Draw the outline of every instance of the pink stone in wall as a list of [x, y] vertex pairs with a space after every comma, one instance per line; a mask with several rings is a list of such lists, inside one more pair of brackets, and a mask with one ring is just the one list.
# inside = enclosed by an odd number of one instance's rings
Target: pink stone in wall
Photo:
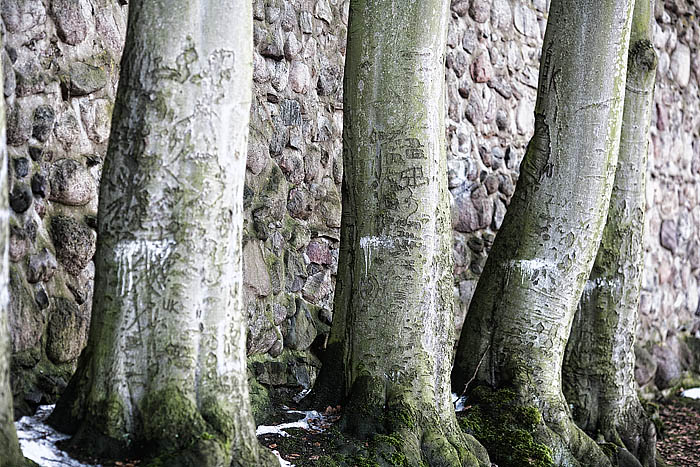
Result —
[[488, 82], [491, 78], [492, 74], [492, 66], [489, 59], [488, 54], [484, 52], [476, 57], [472, 63], [470, 68], [470, 72], [473, 80], [477, 83], [484, 83]]

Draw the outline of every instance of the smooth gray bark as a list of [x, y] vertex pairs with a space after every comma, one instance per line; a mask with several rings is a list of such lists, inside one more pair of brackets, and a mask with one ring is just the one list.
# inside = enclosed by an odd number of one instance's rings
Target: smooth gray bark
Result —
[[274, 457], [258, 445], [249, 405], [245, 351], [246, 330], [242, 304], [241, 234], [243, 210], [242, 201], [252, 80], [252, 15], [250, 1], [187, 0], [130, 1], [128, 31], [108, 153], [102, 175], [99, 210], [95, 294], [89, 342], [77, 372], [51, 418], [55, 425], [76, 434], [74, 442], [112, 456], [130, 448], [169, 466], [234, 466], [275, 465]]
[[523, 161], [516, 191], [475, 292], [460, 339], [453, 376], [453, 388], [461, 394], [468, 383], [514, 388], [523, 405], [538, 407], [546, 425], [538, 437], [551, 447], [556, 465], [602, 466], [611, 464], [600, 448], [573, 423], [562, 392], [561, 371], [565, 348], [578, 302], [592, 267], [605, 222], [618, 154], [623, 107], [629, 35], [633, 4], [632, 0], [553, 0], [544, 41], [537, 98], [535, 132]]
[[656, 69], [656, 56], [651, 43], [654, 0], [636, 0], [632, 25], [620, 150], [607, 221], [592, 273], [584, 289], [567, 347], [564, 369], [564, 392], [569, 403], [573, 405], [574, 419], [586, 432], [628, 449], [645, 467], [655, 465], [655, 429], [642, 408], [637, 395], [637, 386], [634, 375], [634, 339], [643, 267], [645, 192], [649, 126], [651, 117]]
[[330, 390], [337, 384], [348, 401], [344, 409], [343, 430], [362, 439], [388, 433], [395, 442], [379, 449], [400, 450], [410, 465], [490, 465], [484, 448], [459, 430], [451, 401], [449, 375], [454, 338], [451, 245], [451, 235], [444, 138], [444, 57], [449, 1], [351, 0], [344, 87], [344, 171], [341, 251], [332, 330], [319, 384]]
[[[0, 96], [0, 467], [16, 467], [26, 465], [20, 449], [14, 424], [13, 407], [13, 400], [10, 382], [10, 369], [11, 341], [9, 331], [9, 233], [8, 169], [8, 161], [6, 143], [6, 124], [4, 99]], [[2, 75], [0, 71], [0, 90], [2, 87]]]

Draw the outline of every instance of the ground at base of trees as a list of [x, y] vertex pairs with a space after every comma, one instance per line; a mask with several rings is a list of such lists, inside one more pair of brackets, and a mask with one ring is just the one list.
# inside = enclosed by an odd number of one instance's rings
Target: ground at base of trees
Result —
[[[257, 437], [262, 444], [279, 452], [281, 458], [297, 467], [325, 467], [356, 466], [367, 467], [380, 465], [403, 465], [398, 458], [392, 464], [391, 453], [376, 453], [372, 441], [354, 442], [348, 439], [340, 432], [336, 423], [342, 413], [342, 407], [327, 407], [323, 412], [324, 418], [329, 423], [323, 427], [316, 426], [309, 429], [295, 428], [285, 430], [290, 436], [285, 437], [277, 434], [267, 434]], [[658, 412], [660, 417], [658, 449], [667, 467], [700, 467], [700, 401], [674, 396], [658, 404]], [[284, 409], [280, 408], [271, 418], [270, 425], [296, 421], [304, 416], [290, 414]], [[474, 408], [469, 407], [463, 412], [459, 413], [458, 418], [462, 427], [468, 426], [479, 415], [471, 412]], [[513, 427], [513, 432], [522, 431], [523, 427]], [[508, 449], [507, 445], [497, 447], [502, 451]]]
[[662, 422], [661, 431], [657, 444], [657, 448], [661, 455], [667, 462], [669, 466], [686, 467], [695, 467], [700, 466], [700, 400], [695, 400], [678, 396], [674, 396], [659, 405], [659, 415]]

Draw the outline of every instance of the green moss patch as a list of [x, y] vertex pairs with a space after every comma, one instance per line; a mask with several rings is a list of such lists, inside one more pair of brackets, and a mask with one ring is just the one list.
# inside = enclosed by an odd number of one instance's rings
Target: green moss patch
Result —
[[516, 395], [513, 391], [506, 389], [493, 391], [485, 387], [478, 387], [471, 394], [469, 403], [474, 404], [458, 418], [460, 426], [465, 432], [472, 435], [487, 449], [492, 461], [502, 467], [554, 467], [551, 450], [545, 445], [537, 442], [533, 436], [538, 426], [542, 421], [541, 413], [534, 407], [524, 407], [518, 404]]

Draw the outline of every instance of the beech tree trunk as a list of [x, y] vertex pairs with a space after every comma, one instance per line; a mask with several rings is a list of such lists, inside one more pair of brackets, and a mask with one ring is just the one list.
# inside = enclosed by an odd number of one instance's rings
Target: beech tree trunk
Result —
[[585, 288], [577, 311], [567, 349], [564, 367], [564, 392], [569, 403], [573, 405], [574, 421], [587, 432], [627, 449], [646, 467], [655, 465], [655, 428], [644, 412], [638, 399], [634, 370], [634, 339], [643, 267], [643, 236], [648, 139], [656, 71], [656, 56], [651, 44], [654, 0], [636, 0], [630, 42], [626, 90], [619, 157], [606, 225], [593, 269]]
[[249, 403], [245, 353], [246, 332], [242, 303], [241, 237], [243, 209], [242, 200], [252, 79], [252, 15], [250, 1], [186, 0], [130, 1], [128, 31], [108, 153], [103, 170], [100, 195], [94, 307], [88, 346], [79, 363], [79, 368], [50, 419], [55, 426], [76, 434], [73, 442], [97, 454], [118, 455], [132, 450], [169, 466], [242, 466], [275, 465], [274, 456], [257, 444]]
[[480, 384], [495, 388], [510, 387], [516, 391], [522, 404], [539, 408], [545, 423], [537, 437], [553, 450], [554, 465], [575, 466], [605, 466], [611, 463], [597, 444], [574, 424], [562, 392], [561, 371], [565, 348], [578, 302], [592, 267], [605, 223], [618, 154], [625, 88], [629, 34], [633, 0], [552, 0], [541, 60], [534, 135], [522, 163], [516, 191], [473, 297], [459, 343], [453, 375], [453, 387], [459, 394]]
[[[8, 323], [9, 303], [9, 210], [8, 162], [6, 143], [6, 124], [4, 98], [0, 97], [0, 467], [10, 467], [23, 466], [25, 462], [19, 446], [14, 421], [13, 400], [10, 382], [10, 367], [11, 345]], [[0, 88], [2, 88], [2, 76], [0, 63]], [[0, 45], [4, 42], [0, 39]]]
[[449, 2], [445, 0], [351, 0], [344, 86], [344, 171], [341, 251], [332, 330], [319, 384], [332, 391], [334, 385], [349, 399], [344, 409], [343, 430], [363, 440], [378, 434], [391, 435], [396, 442], [383, 448], [406, 455], [407, 465], [490, 465], [485, 449], [458, 428], [451, 399], [449, 377], [454, 336], [451, 247], [452, 243], [444, 139], [444, 59]]

